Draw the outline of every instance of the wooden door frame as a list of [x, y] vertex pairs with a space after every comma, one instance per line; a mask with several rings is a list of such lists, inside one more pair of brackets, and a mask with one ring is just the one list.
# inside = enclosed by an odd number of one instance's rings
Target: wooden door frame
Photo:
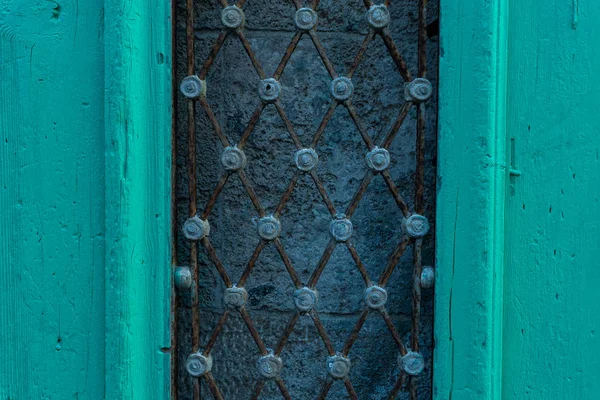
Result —
[[[505, 121], [507, 0], [490, 0], [486, 2], [441, 0], [438, 167], [437, 200], [434, 383], [434, 399], [499, 399], [501, 395], [502, 281], [504, 258], [504, 223], [505, 189], [508, 173]], [[171, 3], [153, 0], [105, 0], [105, 60], [106, 188], [106, 398], [133, 398], [164, 399], [169, 397], [171, 345], [170, 340], [171, 260], [171, 186], [172, 54]]]
[[507, 159], [506, 111], [508, 0], [490, 0], [485, 2], [441, 0], [439, 85], [436, 251], [436, 273], [434, 327], [434, 399], [501, 399], [503, 286], [506, 186], [510, 168]]

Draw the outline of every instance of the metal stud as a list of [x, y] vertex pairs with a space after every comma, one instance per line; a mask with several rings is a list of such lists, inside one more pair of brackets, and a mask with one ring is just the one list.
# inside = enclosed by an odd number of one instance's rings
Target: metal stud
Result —
[[315, 168], [318, 163], [318, 155], [314, 149], [308, 148], [303, 149], [299, 150], [295, 153], [295, 161], [297, 168], [303, 171], [308, 172]]
[[390, 155], [388, 151], [383, 148], [376, 147], [368, 153], [367, 153], [366, 157], [366, 161], [367, 165], [371, 170], [379, 172], [383, 171], [389, 167], [390, 161]]
[[275, 356], [271, 349], [268, 354], [263, 356], [259, 358], [257, 364], [259, 372], [264, 378], [272, 379], [278, 376], [283, 368], [283, 363], [280, 357]]
[[390, 21], [390, 14], [388, 8], [382, 4], [370, 6], [372, 7], [367, 11], [366, 18], [369, 25], [371, 28], [378, 30], [382, 29], [389, 25]]
[[423, 237], [429, 232], [430, 226], [427, 218], [418, 214], [414, 214], [407, 218], [403, 218], [402, 223], [402, 229], [409, 237], [414, 238], [419, 238]]
[[352, 222], [343, 215], [338, 215], [337, 219], [332, 220], [330, 224], [330, 233], [337, 241], [342, 242], [349, 240], [353, 233], [353, 226]]
[[266, 240], [273, 240], [278, 237], [281, 231], [281, 224], [278, 219], [272, 216], [262, 217], [258, 222], [258, 233], [260, 237]]
[[329, 373], [333, 378], [338, 379], [343, 379], [347, 377], [350, 371], [351, 366], [351, 362], [349, 358], [345, 357], [340, 354], [336, 354], [336, 355], [328, 357], [326, 365]]
[[296, 13], [294, 19], [295, 24], [298, 29], [305, 31], [307, 31], [315, 27], [316, 23], [317, 23], [318, 17], [315, 11], [310, 8], [306, 7], [304, 8], [300, 8]]
[[273, 102], [277, 100], [281, 94], [281, 86], [279, 82], [273, 78], [269, 78], [261, 81], [259, 84], [258, 92], [261, 99], [266, 102], [269, 103]]
[[175, 269], [174, 274], [174, 283], [176, 288], [180, 290], [186, 290], [192, 287], [192, 274], [190, 268], [185, 266], [180, 266]]
[[368, 307], [374, 309], [382, 309], [385, 305], [387, 301], [388, 297], [387, 291], [383, 288], [378, 286], [371, 286], [366, 289], [364, 293], [364, 300]]
[[432, 266], [425, 266], [422, 270], [420, 278], [420, 286], [424, 289], [429, 289], [433, 287], [434, 286], [435, 278], [435, 272]]
[[427, 101], [433, 94], [433, 90], [432, 85], [427, 79], [423, 78], [417, 78], [412, 81], [405, 84], [405, 100], [419, 103]]
[[248, 293], [246, 289], [242, 287], [237, 287], [233, 286], [235, 287], [227, 288], [225, 291], [223, 300], [226, 307], [232, 309], [238, 309], [242, 308], [246, 304], [248, 297]]
[[210, 233], [210, 226], [208, 221], [200, 219], [197, 215], [186, 220], [183, 227], [183, 232], [185, 237], [189, 240], [196, 241], [200, 240], [205, 237]]
[[420, 374], [424, 369], [424, 358], [420, 353], [409, 351], [403, 356], [399, 356], [399, 361], [401, 369], [405, 371], [408, 375], [415, 376]]
[[318, 296], [316, 291], [311, 289], [307, 287], [304, 287], [294, 291], [294, 302], [298, 310], [303, 312], [307, 312], [313, 309], [316, 305], [317, 300]]
[[188, 76], [183, 79], [180, 85], [180, 90], [185, 97], [192, 100], [197, 100], [202, 96], [206, 94], [206, 82], [202, 80], [196, 75], [191, 75], [193, 76]]
[[338, 77], [332, 81], [331, 86], [331, 92], [334, 98], [340, 101], [344, 101], [348, 99], [352, 96], [354, 90], [352, 81], [346, 77]]
[[244, 168], [246, 164], [247, 160], [244, 152], [240, 149], [234, 146], [229, 146], [224, 149], [221, 158], [221, 162], [226, 171], [237, 171]]
[[201, 350], [198, 351], [188, 356], [185, 365], [187, 371], [191, 376], [196, 377], [200, 377], [211, 371], [213, 362], [212, 355], [209, 354], [208, 356], [203, 355]]
[[236, 6], [228, 6], [223, 9], [221, 15], [221, 22], [226, 28], [234, 30], [239, 28], [243, 25], [245, 21], [245, 17], [244, 13], [241, 9]]

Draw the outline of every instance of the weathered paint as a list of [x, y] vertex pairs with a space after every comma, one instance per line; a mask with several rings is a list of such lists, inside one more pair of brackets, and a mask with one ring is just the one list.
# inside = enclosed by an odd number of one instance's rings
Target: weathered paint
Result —
[[0, 352], [0, 399], [69, 399], [102, 398], [105, 390], [104, 323], [105, 300], [104, 151], [103, 96], [102, 1], [40, 1], [7, 0], [0, 3], [0, 336], [3, 346]]
[[170, 336], [169, 332], [171, 281], [170, 233], [171, 195], [171, 118], [172, 112], [171, 79], [171, 47], [170, 2], [157, 0], [106, 0], [104, 13], [105, 81], [106, 210], [106, 399], [165, 399], [169, 397], [170, 379]]
[[442, 1], [440, 13], [440, 61], [437, 207], [436, 262], [437, 271], [435, 308], [434, 399], [499, 399], [501, 395], [502, 291], [502, 273], [504, 253], [504, 218], [505, 184], [507, 178], [505, 122], [506, 42], [506, 0], [493, 0], [484, 2], [472, 2]]
[[598, 287], [600, 280], [600, 80], [600, 40], [598, 26], [600, 19], [600, 2], [593, 0], [548, 0], [542, 8], [536, 1], [512, 1], [509, 24], [509, 41], [507, 129], [514, 149], [512, 168], [522, 173], [511, 178], [507, 217], [507, 260], [505, 272], [503, 397], [507, 399], [596, 399], [600, 397], [600, 335], [600, 291]]
[[168, 333], [170, 269], [169, 251], [170, 81], [170, 57], [169, 4], [164, 2], [119, 1], [97, 2], [84, 0], [72, 2], [30, 2], [11, 0], [0, 5], [0, 210], [0, 335], [5, 345], [0, 357], [0, 397], [4, 399], [94, 399], [167, 398], [169, 341]]

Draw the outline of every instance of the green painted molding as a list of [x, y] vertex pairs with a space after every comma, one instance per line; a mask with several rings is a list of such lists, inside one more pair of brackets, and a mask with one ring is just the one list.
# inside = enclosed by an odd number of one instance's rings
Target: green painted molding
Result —
[[434, 335], [434, 399], [501, 399], [502, 353], [502, 283], [504, 260], [504, 214], [506, 198], [507, 164], [507, 145], [505, 124], [506, 106], [506, 58], [507, 0], [491, 0], [486, 2], [464, 1], [445, 1], [441, 3], [438, 169], [437, 199], [435, 324]]
[[170, 234], [171, 158], [171, 43], [170, 2], [155, 0], [106, 0], [104, 15], [106, 172], [106, 399], [165, 399], [169, 397], [170, 377], [170, 339], [169, 330], [171, 282]]

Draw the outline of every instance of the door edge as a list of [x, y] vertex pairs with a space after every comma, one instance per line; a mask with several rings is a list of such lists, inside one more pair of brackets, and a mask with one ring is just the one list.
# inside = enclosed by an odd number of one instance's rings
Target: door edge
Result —
[[171, 3], [162, 1], [120, 0], [106, 0], [104, 12], [105, 106], [105, 161], [106, 295], [106, 388], [105, 399], [164, 399], [169, 398], [170, 380], [170, 336], [169, 331], [171, 283], [171, 119], [172, 115], [171, 78]]
[[440, 7], [440, 77], [438, 117], [438, 157], [436, 215], [436, 283], [434, 325], [434, 399], [500, 399], [502, 394], [502, 325], [506, 184], [509, 171], [507, 159], [506, 109], [507, 29], [508, 0], [493, 0], [486, 2], [462, 2], [442, 1]]

